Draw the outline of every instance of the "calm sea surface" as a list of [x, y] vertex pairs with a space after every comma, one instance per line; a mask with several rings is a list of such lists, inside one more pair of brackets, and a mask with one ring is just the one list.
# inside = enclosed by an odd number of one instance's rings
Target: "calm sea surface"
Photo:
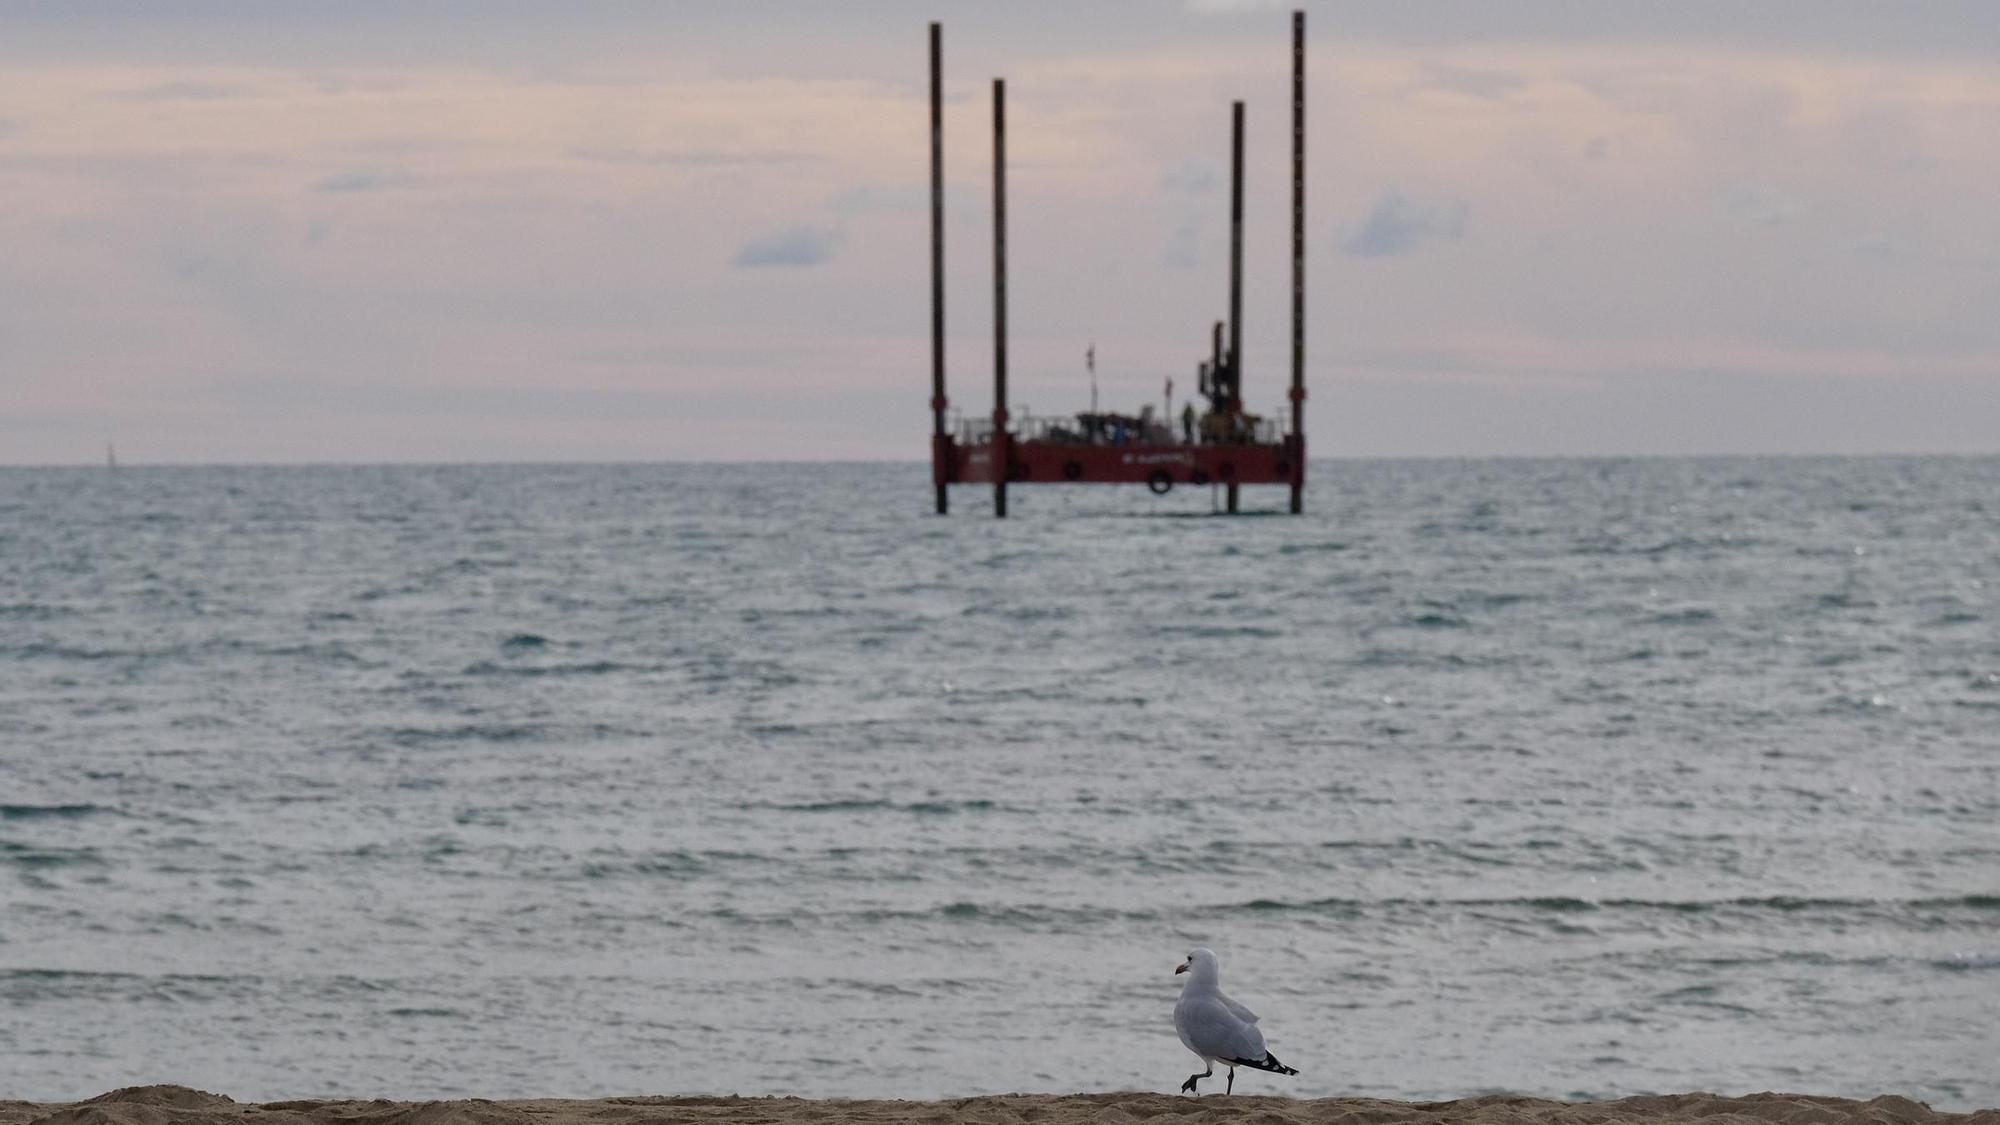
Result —
[[[914, 465], [0, 470], [0, 1097], [66, 1099], [166, 1079], [250, 1098], [723, 1092], [930, 1097], [1006, 1090], [1174, 1089], [1195, 1066], [1171, 1030], [1175, 963], [1202, 942], [1298, 1078], [1245, 1073], [1247, 1092], [1432, 1098], [1495, 1090], [1578, 1097], [1692, 1089], [1912, 1095], [1947, 1109], [2000, 1104], [2000, 459], [1317, 463], [1304, 517], [1211, 518], [1207, 492], [1020, 488], [1003, 523], [982, 489], [958, 489], [951, 518], [930, 516], [927, 469]], [[1280, 508], [1283, 492], [1246, 489], [1246, 507]]]

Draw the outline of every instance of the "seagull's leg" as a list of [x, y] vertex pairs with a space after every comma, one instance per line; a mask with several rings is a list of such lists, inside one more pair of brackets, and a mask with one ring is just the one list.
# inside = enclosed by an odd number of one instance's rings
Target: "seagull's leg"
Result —
[[1201, 1079], [1212, 1076], [1212, 1062], [1208, 1062], [1206, 1070], [1200, 1074], [1192, 1075], [1186, 1080], [1181, 1088], [1181, 1092], [1197, 1092], [1196, 1083]]
[[1233, 1093], [1233, 1080], [1235, 1067], [1231, 1066], [1228, 1069], [1225, 1094]]

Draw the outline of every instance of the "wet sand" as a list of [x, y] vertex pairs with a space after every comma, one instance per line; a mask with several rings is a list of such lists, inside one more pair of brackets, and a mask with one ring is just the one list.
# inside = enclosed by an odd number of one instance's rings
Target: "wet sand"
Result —
[[1635, 1097], [1603, 1102], [1559, 1102], [1503, 1095], [1430, 1103], [1338, 1098], [1307, 1100], [1262, 1096], [1185, 1096], [1139, 1092], [1074, 1095], [1007, 1095], [936, 1101], [848, 1100], [721, 1097], [627, 1097], [592, 1100], [551, 1100], [399, 1102], [380, 1100], [301, 1100], [254, 1104], [177, 1086], [130, 1087], [71, 1104], [0, 1101], [0, 1125], [667, 1125], [802, 1125], [825, 1122], [860, 1122], [879, 1125], [1123, 1125], [1164, 1117], [1160, 1125], [1205, 1125], [1234, 1122], [1258, 1125], [1673, 1125], [2000, 1125], [2000, 1108], [1949, 1114], [1892, 1094], [1866, 1100], [1770, 1093], [1732, 1098], [1703, 1093]]

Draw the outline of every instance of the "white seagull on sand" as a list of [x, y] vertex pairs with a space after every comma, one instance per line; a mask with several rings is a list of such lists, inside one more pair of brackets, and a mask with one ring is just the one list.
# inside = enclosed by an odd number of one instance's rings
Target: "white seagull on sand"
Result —
[[1255, 1013], [1224, 995], [1219, 989], [1219, 958], [1208, 948], [1195, 948], [1173, 972], [1189, 974], [1174, 1012], [1175, 1025], [1182, 1043], [1205, 1061], [1205, 1072], [1190, 1076], [1181, 1087], [1182, 1092], [1196, 1091], [1197, 1081], [1212, 1076], [1214, 1063], [1220, 1062], [1229, 1068], [1225, 1092], [1233, 1092], [1234, 1069], [1239, 1065], [1293, 1076], [1299, 1072], [1283, 1064], [1267, 1050]]

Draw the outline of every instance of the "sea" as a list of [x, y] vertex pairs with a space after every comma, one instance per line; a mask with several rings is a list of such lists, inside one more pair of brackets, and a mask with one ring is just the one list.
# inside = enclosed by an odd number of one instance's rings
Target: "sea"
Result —
[[1240, 1071], [1238, 1093], [1436, 1099], [1499, 1091], [1576, 1100], [1683, 1091], [1902, 1094], [1948, 1110], [2000, 1105], [2000, 458], [1317, 460], [1299, 517], [1280, 490], [1244, 488], [1241, 516], [1219, 515], [1213, 490], [1016, 486], [999, 521], [987, 487], [955, 487], [949, 516], [934, 515], [927, 466], [895, 463], [46, 468], [0, 470], [0, 1097], [66, 1101], [137, 1083], [178, 1082], [247, 1100], [716, 1094], [937, 1098], [1010, 1091], [1174, 1090], [1201, 1065], [1174, 1036], [1175, 965], [1203, 944], [1295, 1077]]

